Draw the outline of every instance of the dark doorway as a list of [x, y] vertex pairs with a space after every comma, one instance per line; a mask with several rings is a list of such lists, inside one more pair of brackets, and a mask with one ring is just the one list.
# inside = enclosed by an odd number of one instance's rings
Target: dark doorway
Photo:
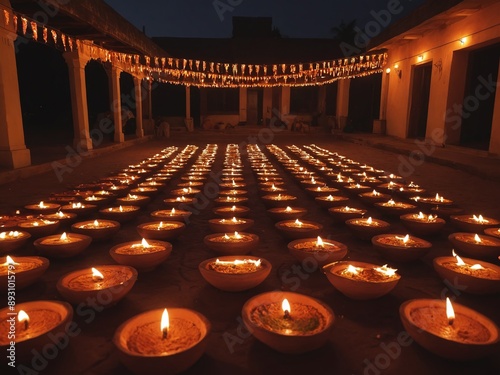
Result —
[[413, 79], [412, 83], [410, 115], [409, 119], [408, 134], [407, 138], [425, 138], [427, 122], [429, 101], [432, 69], [432, 63], [431, 62], [421, 65], [415, 66], [413, 70]]
[[380, 106], [381, 81], [382, 75], [380, 74], [373, 74], [368, 76], [360, 78], [352, 79], [350, 85], [349, 96], [348, 123], [344, 129], [345, 132], [360, 132], [371, 133], [373, 130], [373, 120], [379, 118]]
[[190, 97], [191, 115], [193, 119], [194, 126], [196, 127], [200, 127], [201, 121], [201, 100], [200, 91], [199, 87], [190, 86]]
[[247, 92], [247, 125], [256, 125], [261, 123], [262, 115], [262, 89], [249, 89]]
[[500, 42], [493, 45], [470, 52], [469, 57], [463, 105], [462, 126], [460, 136], [460, 145], [463, 146], [483, 150], [488, 150], [490, 141], [494, 109], [496, 88], [495, 84], [489, 86], [488, 82], [497, 82], [500, 51]]

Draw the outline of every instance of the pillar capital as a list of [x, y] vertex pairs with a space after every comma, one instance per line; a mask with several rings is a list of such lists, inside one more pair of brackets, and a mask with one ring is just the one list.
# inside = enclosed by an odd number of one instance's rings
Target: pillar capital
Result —
[[84, 69], [90, 58], [86, 56], [82, 53], [80, 51], [76, 50], [77, 51], [66, 52], [62, 53], [63, 57], [68, 65], [68, 66], [81, 69]]

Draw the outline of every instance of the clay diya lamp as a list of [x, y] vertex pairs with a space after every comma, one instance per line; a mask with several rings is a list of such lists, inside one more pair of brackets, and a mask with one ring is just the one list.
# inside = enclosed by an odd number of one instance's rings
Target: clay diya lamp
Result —
[[318, 178], [312, 177], [310, 179], [302, 180], [301, 179], [300, 184], [305, 188], [315, 188], [319, 186], [326, 186], [326, 184], [324, 180]]
[[272, 188], [273, 186], [278, 187], [282, 187], [283, 184], [284, 186], [284, 182], [281, 180], [274, 180], [272, 181], [263, 181], [259, 182], [259, 186], [262, 188]]
[[229, 206], [246, 204], [248, 202], [248, 198], [247, 197], [239, 196], [220, 196], [216, 198], [215, 197], [214, 202], [215, 204], [220, 206], [222, 205]]
[[12, 252], [24, 246], [28, 240], [32, 236], [27, 232], [14, 230], [16, 231], [10, 231], [0, 232], [0, 255], [8, 252]]
[[418, 204], [423, 207], [429, 209], [436, 206], [451, 206], [453, 205], [453, 201], [445, 198], [436, 193], [436, 195], [432, 197], [422, 197], [418, 200]]
[[325, 303], [305, 295], [289, 292], [266, 292], [253, 297], [246, 302], [242, 309], [242, 318], [247, 329], [260, 341], [278, 352], [290, 354], [298, 354], [308, 352], [324, 346], [330, 338], [335, 316], [332, 310]]
[[179, 221], [157, 221], [153, 222], [149, 222], [140, 224], [135, 228], [141, 237], [149, 239], [170, 240], [177, 239], [186, 228], [185, 224]]
[[38, 300], [16, 304], [14, 313], [9, 307], [0, 310], [0, 331], [5, 333], [15, 331], [15, 338], [9, 339], [7, 334], [0, 335], [0, 349], [8, 354], [13, 341], [14, 343], [16, 360], [25, 362], [33, 360], [33, 350], [39, 354], [48, 347], [54, 345], [54, 337], [67, 336], [67, 330], [72, 321], [73, 313], [73, 309], [68, 303], [56, 301]]
[[383, 175], [379, 175], [378, 178], [383, 181], [392, 182], [402, 183], [404, 180], [405, 179], [401, 176], [400, 176], [390, 173], [391, 174]]
[[374, 207], [378, 209], [382, 214], [389, 216], [401, 216], [401, 215], [414, 212], [418, 208], [415, 205], [397, 201], [391, 199], [386, 202], [380, 202], [374, 203]]
[[459, 230], [469, 232], [478, 233], [482, 233], [485, 229], [494, 227], [500, 225], [500, 221], [492, 218], [486, 217], [481, 216], [483, 215], [454, 215], [450, 216], [450, 222], [456, 226]]
[[399, 309], [401, 320], [405, 329], [417, 343], [432, 353], [450, 360], [463, 361], [482, 358], [498, 351], [499, 335], [499, 329], [495, 323], [485, 316], [476, 311], [457, 303], [452, 304], [448, 297], [446, 301], [435, 299], [415, 299], [404, 302]]
[[156, 240], [147, 240], [143, 238], [141, 241], [133, 241], [120, 244], [115, 246], [110, 249], [110, 255], [117, 263], [132, 267], [137, 270], [146, 272], [154, 269], [168, 258], [172, 250], [172, 246], [169, 242]]
[[145, 207], [151, 200], [152, 199], [148, 196], [144, 195], [138, 195], [128, 193], [126, 196], [117, 198], [115, 203], [124, 206], [128, 206], [126, 205], [132, 206]]
[[247, 256], [226, 256], [205, 260], [199, 264], [199, 270], [204, 279], [213, 286], [221, 290], [235, 292], [247, 290], [257, 286], [263, 282], [271, 272], [272, 266], [266, 259], [245, 255]]
[[87, 216], [93, 213], [98, 210], [98, 206], [94, 204], [90, 204], [79, 202], [75, 202], [70, 204], [61, 206], [61, 210], [65, 212], [72, 213], [76, 214], [78, 217], [82, 217]]
[[397, 191], [397, 194], [405, 198], [409, 198], [415, 196], [420, 196], [426, 193], [426, 190], [417, 185], [410, 183], [410, 184], [399, 188]]
[[293, 220], [302, 218], [303, 216], [307, 214], [307, 209], [300, 207], [288, 206], [286, 207], [276, 207], [268, 209], [267, 212], [274, 221]]
[[290, 239], [299, 239], [304, 238], [315, 237], [319, 236], [323, 228], [322, 224], [316, 222], [296, 219], [297, 220], [285, 220], [277, 222], [275, 226], [284, 236]]
[[321, 206], [327, 208], [344, 205], [351, 199], [348, 197], [336, 195], [326, 195], [328, 196], [322, 195], [324, 196], [319, 196], [315, 197], [315, 201]]
[[397, 192], [401, 188], [405, 186], [405, 185], [398, 183], [397, 183], [393, 181], [389, 181], [389, 182], [381, 184], [377, 186], [377, 190], [378, 190], [382, 191], [391, 195]]
[[237, 189], [224, 189], [226, 190], [222, 190], [218, 193], [222, 196], [244, 196], [248, 194], [248, 192], [247, 190]]
[[204, 183], [199, 181], [189, 181], [187, 182], [183, 182], [178, 184], [177, 186], [181, 188], [199, 188], [204, 185]]
[[42, 219], [51, 221], [55, 221], [55, 220], [59, 221], [60, 225], [62, 226], [67, 225], [71, 223], [77, 218], [77, 214], [68, 212], [58, 211], [56, 213], [39, 215], [39, 218]]
[[234, 205], [232, 206], [225, 206], [215, 207], [213, 210], [214, 214], [224, 218], [241, 217], [239, 218], [248, 216], [250, 210], [248, 207], [244, 206], [238, 206]]
[[433, 265], [435, 270], [443, 280], [453, 280], [456, 284], [461, 286], [461, 291], [473, 294], [488, 294], [500, 292], [500, 267], [494, 264], [479, 260], [468, 258], [461, 258], [453, 252], [453, 256], [441, 257], [434, 258]]
[[139, 187], [132, 189], [128, 192], [133, 195], [143, 196], [147, 196], [151, 198], [157, 195], [159, 190], [157, 189], [159, 188], [151, 187]]
[[402, 236], [395, 234], [382, 234], [372, 237], [371, 241], [374, 248], [386, 259], [396, 262], [408, 262], [416, 260], [422, 257], [428, 253], [432, 247], [431, 243], [420, 238], [408, 235]]
[[151, 217], [158, 220], [175, 221], [188, 223], [189, 219], [193, 212], [174, 208], [172, 208], [168, 210], [161, 210], [155, 211], [150, 214]]
[[349, 229], [353, 232], [356, 237], [363, 240], [371, 240], [371, 238], [379, 234], [385, 233], [389, 230], [390, 226], [388, 222], [370, 217], [368, 218], [358, 218], [346, 220], [345, 223]]
[[[159, 190], [162, 189], [166, 187], [166, 183], [161, 182], [157, 181], [146, 181], [136, 185], [137, 188], [144, 187], [151, 187]], [[128, 190], [127, 190], [120, 196], [124, 196], [127, 194]]]
[[108, 220], [117, 221], [122, 223], [133, 220], [137, 217], [139, 213], [141, 208], [139, 206], [131, 205], [119, 205], [121, 206], [116, 206], [104, 208], [99, 211], [99, 215]]
[[258, 248], [259, 242], [259, 236], [249, 233], [244, 233], [235, 232], [231, 234], [223, 233], [218, 233], [210, 234], [204, 237], [204, 244], [211, 250], [218, 253], [228, 255], [242, 255], [246, 254]]
[[222, 188], [226, 188], [237, 189], [241, 188], [246, 187], [246, 183], [239, 181], [237, 181], [233, 180], [229, 182], [222, 182], [218, 185]]
[[378, 186], [382, 184], [383, 182], [375, 177], [371, 177], [367, 176], [359, 179], [359, 183], [363, 185], [367, 185], [373, 188]]
[[397, 285], [401, 277], [395, 272], [398, 270], [390, 268], [385, 265], [381, 266], [369, 263], [356, 261], [341, 261], [324, 265], [323, 271], [332, 285], [340, 292], [351, 299], [362, 300], [374, 299], [379, 298], [391, 292]]
[[348, 250], [346, 245], [336, 241], [326, 239], [324, 240], [319, 236], [316, 238], [304, 238], [295, 240], [288, 243], [287, 247], [290, 252], [297, 260], [302, 261], [308, 260], [316, 262], [320, 266], [342, 259], [346, 256]]
[[453, 206], [435, 206], [430, 209], [431, 213], [435, 214], [440, 217], [444, 219], [448, 219], [453, 215], [458, 215], [464, 212], [464, 209], [459, 207]]
[[402, 215], [401, 214], [400, 219], [403, 225], [412, 233], [418, 235], [427, 236], [436, 234], [440, 233], [446, 222], [444, 219], [439, 218], [435, 215], [429, 214], [424, 214], [421, 212]]
[[283, 194], [279, 193], [277, 194], [268, 194], [261, 197], [261, 198], [266, 205], [270, 208], [275, 207], [284, 207], [292, 205], [297, 201], [297, 197], [289, 194]]
[[75, 223], [71, 226], [71, 230], [75, 233], [86, 235], [92, 238], [93, 241], [98, 241], [107, 240], [114, 236], [120, 230], [121, 226], [119, 222], [111, 220], [97, 219]]
[[130, 186], [128, 185], [118, 185], [112, 184], [103, 188], [103, 190], [107, 190], [108, 191], [114, 195], [118, 197], [122, 197], [126, 195], [130, 189]]
[[49, 266], [49, 261], [47, 258], [32, 256], [14, 257], [16, 258], [8, 256], [0, 258], [0, 290], [7, 291], [9, 286], [9, 275], [15, 275], [15, 290], [20, 290], [31, 285], [39, 279], [45, 272]]
[[484, 230], [484, 234], [486, 234], [486, 235], [498, 238], [500, 238], [500, 228], [488, 228]]
[[33, 237], [38, 238], [36, 237], [46, 236], [55, 233], [60, 226], [60, 222], [57, 220], [35, 219], [31, 219], [19, 223], [18, 226], [21, 230], [29, 233]]
[[358, 195], [362, 202], [373, 205], [374, 203], [383, 202], [390, 200], [390, 195], [378, 192], [378, 191], [374, 189], [374, 190], [367, 192], [361, 193]]
[[92, 238], [86, 235], [75, 233], [69, 233], [63, 232], [63, 233], [40, 238], [34, 241], [34, 245], [42, 256], [46, 256], [50, 258], [67, 258], [75, 256], [82, 252], [89, 246], [92, 241]]
[[185, 188], [174, 189], [170, 191], [170, 194], [175, 197], [179, 196], [192, 197], [201, 192], [201, 191], [202, 190], [189, 187], [183, 187]]
[[34, 218], [33, 215], [20, 215], [19, 211], [18, 210], [15, 215], [1, 215], [0, 218], [0, 230], [2, 231], [18, 229], [18, 224], [27, 220], [30, 220]]
[[49, 203], [42, 201], [41, 200], [38, 204], [34, 204], [26, 205], [25, 208], [31, 212], [38, 214], [42, 214], [53, 213], [57, 212], [61, 207], [61, 205], [56, 203]]
[[107, 197], [101, 196], [97, 196], [93, 194], [89, 196], [88, 196], [83, 199], [84, 204], [88, 204], [98, 206], [96, 207], [101, 207], [104, 205], [109, 203], [110, 201], [111, 200]]
[[274, 183], [271, 187], [267, 186], [262, 187], [259, 189], [261, 196], [265, 195], [274, 194], [284, 194], [288, 191], [284, 188], [279, 186], [275, 186]]
[[163, 202], [166, 207], [171, 208], [182, 209], [182, 207], [186, 207], [187, 206], [196, 204], [197, 200], [195, 197], [191, 197], [180, 196], [176, 197], [173, 197], [164, 199]]
[[113, 306], [126, 296], [133, 286], [137, 278], [137, 272], [135, 268], [124, 265], [101, 265], [96, 267], [82, 269], [71, 272], [61, 277], [58, 281], [56, 286], [59, 293], [70, 303], [76, 305], [88, 305], [93, 304], [105, 308]]
[[485, 235], [466, 232], [451, 233], [448, 238], [449, 240], [458, 251], [474, 258], [487, 259], [497, 258], [500, 254], [500, 239], [495, 237]]
[[367, 212], [367, 210], [345, 206], [341, 206], [343, 207], [337, 206], [339, 207], [332, 207], [328, 209], [329, 215], [333, 218], [333, 222], [338, 223], [345, 223], [345, 221], [350, 219], [363, 217]]
[[366, 185], [362, 185], [358, 183], [354, 183], [343, 186], [343, 188], [347, 194], [353, 197], [357, 197], [359, 194], [371, 191], [373, 187]]
[[307, 186], [306, 191], [314, 197], [323, 196], [333, 195], [339, 192], [340, 191], [336, 188], [331, 187], [324, 185], [326, 186], [308, 187]]
[[207, 338], [211, 328], [210, 323], [203, 315], [193, 310], [182, 308], [163, 309], [151, 310], [137, 315], [129, 319], [119, 326], [114, 335], [113, 342], [118, 349], [120, 361], [133, 373], [139, 375], [144, 374], [161, 373], [170, 375], [184, 372], [196, 363], [204, 353], [207, 345]]
[[240, 232], [250, 228], [254, 225], [253, 219], [232, 217], [231, 219], [227, 218], [222, 218], [210, 219], [208, 222], [210, 230], [214, 232], [236, 232], [234, 231]]

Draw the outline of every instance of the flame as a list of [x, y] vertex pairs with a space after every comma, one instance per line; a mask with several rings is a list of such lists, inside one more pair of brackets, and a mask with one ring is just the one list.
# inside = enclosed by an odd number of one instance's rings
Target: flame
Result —
[[317, 237], [316, 246], [320, 247], [324, 247], [324, 243], [320, 236]]
[[297, 219], [296, 218], [295, 224], [300, 227], [301, 227], [303, 223]]
[[28, 328], [30, 319], [28, 314], [23, 310], [20, 310], [17, 317], [19, 322], [22, 323], [24, 322], [25, 327], [25, 331]]
[[161, 221], [158, 226], [158, 230], [162, 229], [163, 227], [163, 222]]
[[473, 220], [477, 222], [482, 224], [484, 223], [488, 223], [489, 221], [483, 218], [484, 217], [480, 214], [479, 216], [473, 215]]
[[477, 243], [481, 243], [482, 241], [478, 234], [475, 234], [474, 239], [476, 242]]
[[395, 205], [395, 201], [392, 199], [390, 199], [387, 203], [387, 204], [392, 206]]
[[168, 331], [170, 324], [169, 319], [169, 315], [167, 309], [165, 308], [162, 314], [160, 327], [162, 334], [164, 340], [167, 337]]
[[123, 212], [123, 208], [120, 204], [119, 209], [120, 210], [118, 211]]
[[91, 268], [92, 272], [92, 277], [93, 281], [102, 281], [104, 278], [103, 274], [95, 268], [93, 267]]
[[46, 206], [45, 206], [43, 201], [40, 201], [39, 206], [38, 204], [39, 208], [46, 208]]
[[367, 220], [367, 224], [371, 225], [373, 221], [372, 218], [373, 217], [369, 217]]
[[238, 221], [235, 216], [234, 218], [233, 216], [232, 221], [233, 223], [237, 223]]
[[234, 204], [231, 208], [232, 211], [236, 211], [236, 207]]
[[358, 272], [358, 268], [350, 264], [349, 264], [345, 270], [345, 272], [351, 273], [353, 274], [357, 274]]
[[446, 313], [448, 320], [449, 325], [452, 325], [454, 321], [455, 317], [455, 315], [453, 307], [449, 298], [447, 296], [446, 301]]
[[66, 241], [68, 240], [68, 236], [67, 236], [66, 232], [63, 232], [63, 233], [60, 238], [61, 241]]
[[393, 269], [387, 266], [387, 264], [386, 264], [381, 267], [375, 267], [374, 270], [385, 275], [385, 276], [390, 277], [394, 276], [396, 273], [397, 269]]
[[380, 194], [378, 191], [374, 190], [373, 189], [372, 195], [377, 196], [381, 195]]
[[422, 212], [419, 212], [418, 217], [416, 218], [420, 219], [424, 219], [425, 216], [424, 215]]
[[0, 233], [0, 239], [5, 239], [7, 234], [7, 232], [4, 232]]
[[289, 206], [287, 206], [285, 210], [285, 212], [291, 212], [292, 210], [293, 209]]
[[147, 248], [152, 246], [147, 242], [145, 238], [143, 238], [141, 242], [142, 247]]
[[78, 203], [74, 203], [72, 204], [72, 208], [83, 208], [83, 206], [79, 201]]
[[327, 198], [327, 200], [332, 201], [334, 200], [333, 196], [331, 195], [330, 194]]
[[62, 211], [58, 211], [57, 214], [59, 217], [63, 218], [65, 216], [63, 212]]
[[226, 234], [224, 234], [224, 239], [228, 240], [231, 238]]
[[99, 223], [97, 219], [95, 221], [94, 219], [93, 225], [96, 227], [100, 226], [99, 225]]
[[175, 212], [175, 208], [172, 208], [171, 213], [171, 215], [174, 215], [176, 211]]
[[241, 239], [242, 237], [236, 230], [234, 233], [234, 237], [237, 239]]
[[467, 265], [463, 261], [454, 251], [453, 249], [452, 251], [452, 255], [456, 258], [457, 262], [456, 264], [459, 266], [463, 266]]
[[290, 304], [288, 300], [285, 297], [282, 302], [282, 309], [285, 315], [290, 314], [291, 310]]
[[6, 263], [5, 261], [4, 265], [14, 265], [19, 264], [15, 262], [11, 257], [7, 255], [6, 258]]

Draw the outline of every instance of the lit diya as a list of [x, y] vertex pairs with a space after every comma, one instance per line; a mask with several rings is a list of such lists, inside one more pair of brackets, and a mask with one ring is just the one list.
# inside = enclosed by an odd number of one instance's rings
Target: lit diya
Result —
[[499, 329], [493, 321], [478, 312], [467, 307], [456, 303], [452, 304], [448, 297], [446, 301], [430, 299], [415, 299], [404, 302], [400, 307], [400, 318], [406, 330], [415, 341], [423, 347], [437, 355], [448, 359], [460, 361], [478, 359], [498, 351], [499, 335]]
[[474, 258], [495, 258], [500, 256], [500, 239], [495, 237], [474, 233], [465, 232], [451, 233], [448, 238], [449, 240], [458, 251]]
[[374, 190], [367, 192], [361, 193], [358, 195], [361, 200], [365, 203], [372, 204], [379, 202], [382, 202], [390, 200], [390, 195], [382, 193], [374, 189]]
[[266, 292], [253, 297], [246, 302], [242, 309], [242, 316], [244, 324], [253, 335], [257, 339], [278, 352], [293, 354], [305, 353], [319, 348], [326, 344], [330, 337], [335, 317], [333, 311], [324, 303], [316, 299], [301, 294], [289, 292]]
[[244, 206], [239, 206], [233, 205], [231, 206], [225, 206], [217, 207], [213, 209], [214, 214], [224, 218], [240, 217], [245, 217], [249, 214], [250, 210], [248, 207]]
[[433, 263], [434, 268], [439, 275], [444, 280], [453, 280], [454, 283], [461, 286], [461, 291], [474, 294], [487, 294], [500, 292], [500, 267], [491, 263], [468, 258], [462, 258], [453, 252], [453, 256], [434, 258]]
[[237, 189], [227, 189], [225, 190], [221, 190], [219, 193], [220, 195], [225, 196], [238, 196], [247, 195], [248, 193], [248, 191], [247, 190]]
[[1, 215], [0, 218], [0, 230], [4, 231], [17, 229], [18, 224], [27, 220], [29, 220], [33, 219], [33, 215], [21, 215], [19, 210], [17, 210], [15, 215]]
[[484, 234], [495, 237], [500, 238], [500, 228], [488, 228], [484, 230]]
[[222, 218], [210, 219], [208, 222], [210, 230], [214, 232], [226, 232], [243, 231], [253, 226], [254, 222], [253, 219], [232, 217], [231, 219], [227, 218]]
[[140, 211], [140, 207], [133, 205], [121, 205], [117, 206], [109, 207], [99, 210], [99, 214], [105, 219], [116, 221], [123, 223], [132, 220], [137, 217]]
[[422, 212], [406, 214], [399, 217], [403, 225], [411, 232], [417, 235], [421, 235], [423, 236], [436, 234], [441, 232], [442, 228], [445, 226], [446, 222], [445, 220], [440, 218], [436, 215], [428, 214], [424, 214]]
[[30, 219], [19, 223], [18, 226], [21, 230], [29, 233], [33, 237], [39, 237], [49, 235], [56, 232], [60, 225], [60, 222], [57, 220], [35, 219]]
[[168, 210], [160, 210], [152, 212], [150, 215], [153, 218], [159, 220], [176, 221], [188, 223], [189, 222], [189, 218], [193, 213], [190, 211], [172, 208]]
[[421, 197], [418, 201], [419, 204], [425, 207], [431, 208], [431, 207], [439, 205], [442, 206], [449, 206], [453, 204], [453, 200], [447, 199], [437, 193], [436, 194], [436, 195], [432, 197]]
[[286, 207], [276, 207], [268, 209], [267, 212], [271, 218], [275, 221], [289, 220], [294, 219], [292, 220], [298, 219], [302, 217], [307, 214], [307, 210], [305, 208], [292, 206], [288, 206]]
[[395, 262], [406, 262], [413, 261], [420, 258], [426, 254], [433, 245], [429, 242], [417, 237], [412, 236], [408, 234], [404, 236], [393, 234], [381, 234], [376, 236], [372, 237], [371, 241], [374, 248], [385, 258]]
[[[65, 302], [37, 300], [29, 302], [17, 303], [13, 312], [9, 307], [0, 310], [0, 346], [0, 350], [5, 353], [15, 356], [16, 360], [28, 363], [33, 359], [33, 352], [41, 354], [45, 348], [54, 346], [54, 339], [62, 336], [67, 337], [67, 333], [70, 329], [74, 329], [74, 323], [72, 322], [73, 310], [71, 306]], [[15, 338], [10, 339], [7, 332], [15, 332]]]
[[117, 198], [116, 200], [116, 204], [123, 205], [130, 205], [142, 207], [146, 206], [151, 200], [151, 197], [150, 197], [146, 195], [137, 195], [129, 193], [126, 196]]
[[[31, 256], [15, 257], [6, 256], [0, 258], [0, 290], [7, 291], [9, 287], [9, 278], [10, 280], [11, 286], [15, 286], [16, 291], [31, 285], [43, 275], [49, 266], [49, 261], [47, 258]], [[12, 275], [15, 275], [15, 285], [12, 279]]]
[[[156, 240], [147, 240], [143, 238], [141, 241], [133, 241], [120, 244], [115, 246], [110, 249], [110, 256], [118, 263], [124, 265], [133, 267], [140, 271], [150, 271], [163, 262], [168, 258], [172, 250], [172, 246], [169, 242]], [[175, 222], [181, 224], [183, 223]]]
[[287, 190], [284, 188], [279, 186], [275, 186], [274, 183], [271, 187], [267, 186], [264, 186], [260, 188], [260, 191], [261, 195], [276, 194], [282, 194], [286, 193]]
[[226, 195], [228, 196], [220, 196], [214, 199], [214, 202], [218, 205], [229, 205], [231, 206], [244, 204], [248, 202], [248, 198], [243, 196], [232, 196]]
[[54, 258], [66, 258], [75, 256], [81, 253], [89, 246], [92, 241], [92, 237], [86, 235], [75, 233], [65, 233], [43, 237], [35, 240], [33, 244], [41, 255]]
[[61, 225], [65, 225], [70, 223], [74, 221], [77, 217], [77, 214], [73, 213], [66, 212], [60, 211], [55, 212], [57, 213], [39, 215], [39, 218], [42, 219], [52, 221], [56, 220], [60, 222]]
[[480, 214], [478, 215], [472, 214], [474, 215], [450, 215], [450, 222], [456, 226], [459, 230], [469, 232], [478, 233], [482, 233], [485, 229], [494, 227], [500, 225], [500, 221], [489, 217], [484, 217]]
[[378, 202], [374, 203], [374, 207], [384, 214], [390, 216], [401, 216], [401, 215], [414, 212], [418, 208], [415, 205], [393, 200], [393, 199], [388, 200], [390, 201], [384, 202]]
[[373, 187], [366, 185], [362, 185], [358, 183], [352, 183], [347, 185], [343, 186], [343, 188], [349, 195], [357, 197], [359, 194], [371, 191]]
[[242, 291], [250, 289], [258, 285], [264, 281], [270, 273], [272, 268], [271, 263], [264, 259], [246, 255], [247, 256], [226, 256], [205, 260], [199, 264], [199, 270], [204, 279], [213, 286], [221, 290], [228, 291]]
[[186, 229], [186, 225], [179, 221], [157, 221], [153, 222], [149, 222], [140, 224], [135, 228], [141, 237], [149, 239], [170, 240], [178, 238], [182, 232]]
[[445, 219], [449, 219], [452, 215], [458, 215], [463, 213], [464, 209], [459, 207], [453, 206], [435, 206], [430, 209], [432, 213], [437, 215]]
[[171, 208], [177, 208], [181, 209], [186, 206], [196, 204], [197, 200], [195, 197], [177, 196], [178, 197], [173, 197], [164, 199], [163, 202], [166, 207]]
[[313, 196], [315, 197], [320, 196], [325, 196], [337, 193], [340, 191], [336, 188], [331, 187], [324, 185], [326, 186], [307, 187], [305, 190]]
[[241, 255], [246, 254], [257, 248], [259, 244], [259, 236], [249, 233], [234, 232], [234, 234], [218, 233], [210, 234], [204, 237], [204, 244], [210, 249], [215, 252], [228, 255]]
[[201, 192], [201, 190], [190, 187], [184, 187], [182, 188], [170, 190], [170, 194], [176, 197], [179, 196], [192, 197], [197, 194]]
[[344, 205], [349, 201], [349, 198], [344, 196], [332, 195], [321, 195], [323, 196], [319, 196], [315, 197], [315, 201], [320, 205], [325, 208], [329, 208], [337, 206]]
[[95, 212], [98, 208], [98, 206], [94, 204], [83, 203], [79, 202], [75, 202], [70, 204], [61, 206], [61, 210], [67, 212], [77, 214], [79, 218], [80, 217], [88, 215]]
[[159, 192], [158, 188], [148, 186], [146, 187], [138, 187], [130, 190], [129, 193], [135, 195], [139, 195], [153, 197]]
[[93, 194], [89, 196], [88, 196], [83, 199], [85, 203], [98, 206], [99, 207], [104, 205], [105, 204], [109, 203], [111, 199], [107, 197], [103, 196], [97, 196]]
[[313, 221], [301, 220], [298, 219], [294, 220], [285, 220], [277, 222], [275, 225], [276, 228], [289, 239], [296, 239], [312, 237], [316, 237], [320, 235], [323, 225], [319, 223]]
[[25, 244], [31, 236], [28, 232], [14, 230], [16, 231], [0, 232], [0, 254], [6, 253], [8, 252], [12, 252], [20, 248], [25, 245]]
[[295, 240], [288, 243], [287, 247], [291, 254], [297, 259], [302, 262], [303, 261], [308, 260], [321, 266], [342, 259], [346, 256], [348, 250], [345, 244], [335, 241], [327, 239], [323, 240], [319, 235], [317, 238], [304, 238]]
[[69, 273], [61, 277], [58, 281], [56, 286], [59, 293], [69, 302], [75, 305], [86, 305], [99, 306], [105, 308], [113, 306], [123, 298], [132, 288], [137, 278], [137, 272], [135, 268], [123, 265], [102, 265], [94, 267], [81, 269]]
[[38, 204], [34, 204], [26, 205], [25, 208], [30, 211], [36, 213], [40, 214], [47, 213], [52, 213], [56, 212], [60, 209], [61, 205], [56, 203], [49, 203], [42, 201], [41, 200]]
[[325, 265], [322, 269], [332, 285], [339, 291], [347, 297], [358, 300], [363, 300], [379, 298], [391, 292], [397, 285], [401, 277], [395, 272], [398, 270], [390, 268], [386, 265], [381, 266], [369, 263], [354, 261], [340, 261]]
[[153, 310], [136, 315], [119, 326], [114, 335], [113, 341], [119, 352], [120, 361], [132, 372], [139, 375], [156, 373], [169, 374], [177, 374], [185, 371], [193, 365], [203, 354], [206, 348], [208, 335], [210, 331], [210, 322], [201, 314], [192, 310], [181, 308], [170, 308]]
[[350, 230], [360, 239], [365, 240], [369, 240], [376, 235], [384, 233], [388, 231], [390, 227], [389, 223], [385, 221], [377, 219], [373, 219], [371, 216], [367, 218], [358, 218], [346, 220], [345, 223]]
[[261, 197], [261, 198], [265, 204], [269, 207], [285, 207], [291, 205], [295, 202], [297, 201], [297, 197], [289, 194], [283, 194], [279, 193], [277, 194], [267, 194]]
[[378, 185], [377, 184], [377, 189], [383, 191], [387, 193], [392, 194], [398, 191], [399, 191], [399, 189], [403, 187], [403, 189], [405, 185], [393, 181], [389, 181], [389, 182]]
[[345, 221], [350, 219], [363, 217], [367, 212], [367, 210], [346, 206], [342, 207], [338, 206], [336, 207], [332, 207], [327, 210], [335, 223], [345, 223]]
[[409, 198], [413, 196], [418, 196], [426, 193], [426, 190], [422, 188], [418, 185], [414, 184], [411, 181], [411, 183], [405, 186], [401, 187], [397, 190], [397, 194], [406, 198]]
[[110, 239], [112, 237], [120, 230], [121, 226], [119, 222], [111, 220], [97, 219], [75, 223], [71, 226], [71, 230], [75, 233], [83, 234], [91, 237], [93, 241], [98, 241]]

